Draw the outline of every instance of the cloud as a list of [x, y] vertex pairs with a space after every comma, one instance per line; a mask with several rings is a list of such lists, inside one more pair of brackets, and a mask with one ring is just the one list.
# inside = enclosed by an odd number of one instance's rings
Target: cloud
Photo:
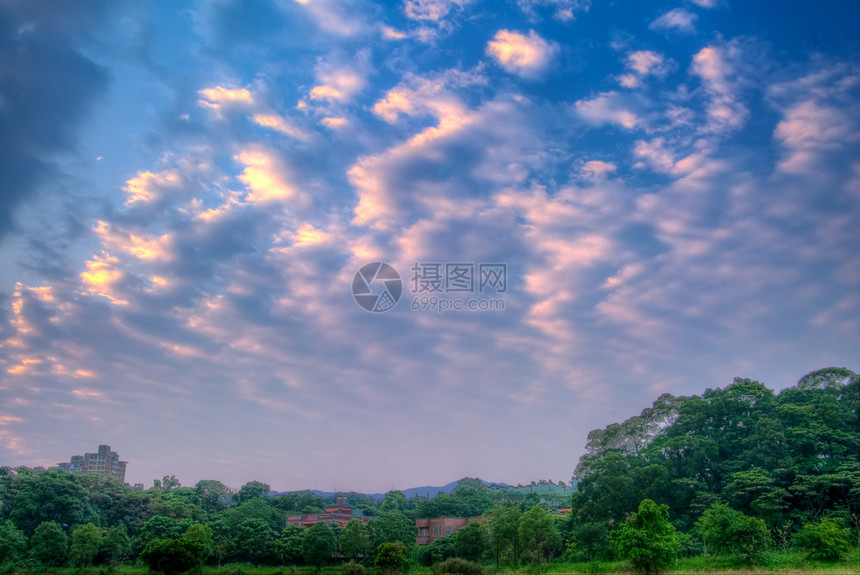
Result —
[[635, 88], [640, 86], [644, 78], [650, 75], [660, 78], [664, 77], [675, 68], [675, 63], [670, 59], [665, 59], [663, 55], [649, 50], [641, 50], [628, 53], [625, 62], [625, 67], [629, 72], [616, 77], [621, 85], [628, 88]]
[[200, 106], [210, 110], [218, 117], [222, 117], [224, 113], [237, 110], [242, 111], [249, 109], [255, 105], [255, 101], [251, 92], [245, 88], [227, 88], [220, 86], [216, 86], [211, 88], [201, 89], [199, 92], [201, 98], [197, 101]]
[[0, 194], [0, 242], [14, 227], [14, 215], [21, 203], [37, 194], [56, 168], [54, 157], [59, 153], [73, 150], [77, 143], [79, 128], [107, 87], [109, 76], [105, 69], [88, 56], [84, 48], [89, 33], [97, 29], [109, 2], [88, 1], [75, 6], [69, 5], [57, 6], [42, 0], [28, 2], [4, 2], [0, 8], [0, 67], [3, 71], [3, 88], [0, 100], [0, 171], [3, 175], [3, 185]]
[[698, 17], [697, 15], [683, 8], [675, 8], [662, 15], [652, 22], [649, 27], [653, 30], [674, 30], [685, 33], [695, 33], [695, 23]]
[[498, 31], [487, 46], [486, 53], [495, 60], [508, 72], [527, 78], [534, 78], [541, 75], [548, 67], [558, 49], [555, 43], [545, 40], [532, 30], [526, 35], [504, 29]]
[[611, 124], [616, 124], [632, 130], [641, 124], [641, 119], [637, 113], [632, 110], [632, 102], [626, 97], [614, 91], [601, 93], [597, 97], [587, 100], [580, 100], [575, 103], [574, 108], [578, 115], [598, 125]]
[[403, 9], [406, 16], [413, 20], [439, 21], [445, 18], [455, 6], [461, 9], [467, 0], [405, 0]]
[[741, 99], [742, 91], [752, 83], [754, 70], [747, 58], [747, 52], [752, 46], [746, 45], [740, 40], [735, 39], [725, 43], [709, 45], [694, 55], [690, 70], [693, 74], [698, 76], [709, 99], [706, 108], [708, 121], [705, 130], [718, 133], [726, 133], [740, 128], [746, 123], [750, 111]]
[[347, 102], [367, 86], [367, 75], [373, 71], [368, 50], [362, 50], [357, 53], [350, 62], [341, 62], [323, 61], [317, 66], [316, 73], [318, 84], [309, 91], [309, 97], [313, 100], [325, 100], [339, 102]]
[[539, 21], [539, 17], [538, 10], [544, 8], [551, 9], [553, 19], [564, 22], [568, 22], [574, 20], [578, 12], [587, 12], [591, 5], [591, 0], [517, 0], [517, 4], [530, 21]]

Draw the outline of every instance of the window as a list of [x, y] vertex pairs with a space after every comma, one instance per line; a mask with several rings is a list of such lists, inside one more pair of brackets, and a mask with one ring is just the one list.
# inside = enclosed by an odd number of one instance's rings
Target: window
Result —
[[434, 537], [440, 537], [441, 535], [441, 525], [434, 525]]
[[446, 526], [446, 535], [449, 535], [453, 533], [453, 527], [449, 525], [450, 526]]

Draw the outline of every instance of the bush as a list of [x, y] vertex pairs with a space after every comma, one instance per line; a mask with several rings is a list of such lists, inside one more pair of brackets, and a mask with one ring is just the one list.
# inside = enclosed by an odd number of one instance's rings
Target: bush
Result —
[[385, 575], [394, 575], [402, 572], [408, 560], [406, 547], [402, 541], [398, 541], [391, 543], [382, 543], [377, 547], [376, 564]]
[[432, 568], [433, 575], [441, 575], [445, 574], [458, 575], [484, 575], [484, 569], [480, 564], [460, 558], [452, 558], [436, 564]]
[[674, 564], [680, 544], [674, 527], [668, 520], [668, 505], [657, 505], [653, 500], [645, 499], [640, 504], [636, 513], [629, 515], [623, 524], [610, 534], [610, 538], [619, 556], [630, 561], [636, 571], [651, 574], [658, 573]]
[[807, 551], [811, 559], [831, 562], [840, 560], [850, 549], [848, 531], [841, 527], [841, 523], [824, 517], [819, 522], [806, 524], [795, 535], [793, 541], [796, 546]]
[[341, 565], [341, 575], [364, 575], [364, 566], [352, 560]]
[[715, 503], [703, 513], [695, 525], [701, 535], [708, 551], [717, 555], [725, 553], [741, 556], [748, 562], [755, 562], [768, 547], [770, 543], [770, 534], [763, 520], [751, 517], [733, 509], [726, 504]]

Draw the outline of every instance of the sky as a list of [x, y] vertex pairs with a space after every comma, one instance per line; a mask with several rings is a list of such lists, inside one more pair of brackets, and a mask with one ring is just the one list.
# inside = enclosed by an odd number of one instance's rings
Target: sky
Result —
[[495, 482], [569, 481], [590, 431], [635, 416], [662, 394], [693, 395], [749, 377], [779, 391], [813, 370], [832, 366], [860, 370], [860, 4], [839, 1], [622, 0], [410, 0], [94, 1], [0, 0], [0, 465], [52, 466], [107, 443], [128, 463], [126, 482], [152, 485], [152, 479], [174, 474], [186, 486], [214, 478], [234, 488], [256, 479], [280, 491], [310, 489], [381, 492], [475, 477]]

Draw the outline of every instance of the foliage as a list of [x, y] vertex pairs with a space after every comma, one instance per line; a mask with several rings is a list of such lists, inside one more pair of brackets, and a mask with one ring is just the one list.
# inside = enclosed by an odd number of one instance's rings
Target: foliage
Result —
[[233, 561], [248, 562], [254, 564], [272, 564], [276, 562], [274, 554], [274, 545], [276, 534], [267, 521], [259, 518], [252, 518], [244, 521], [237, 527], [233, 538], [229, 556]]
[[219, 481], [213, 480], [201, 480], [196, 484], [195, 489], [200, 504], [207, 513], [217, 513], [232, 505], [233, 501], [232, 495], [229, 489], [224, 484]]
[[417, 558], [422, 565], [429, 566], [455, 556], [454, 537], [455, 533], [435, 539], [428, 545], [423, 545], [418, 547]]
[[535, 506], [520, 516], [517, 532], [523, 553], [537, 563], [545, 562], [558, 553], [561, 546], [561, 537], [553, 519], [548, 512], [539, 506]]
[[128, 558], [131, 550], [131, 541], [128, 536], [127, 530], [124, 524], [120, 524], [109, 528], [103, 541], [102, 552], [110, 565], [115, 565]]
[[4, 570], [14, 568], [23, 559], [27, 549], [28, 540], [22, 530], [17, 529], [11, 521], [7, 521], [0, 525], [0, 570]]
[[805, 524], [796, 534], [793, 541], [796, 546], [807, 551], [811, 559], [831, 562], [840, 560], [850, 549], [848, 530], [843, 528], [840, 523], [828, 518], [822, 518], [819, 522]]
[[257, 481], [250, 481], [241, 487], [235, 497], [238, 504], [256, 498], [267, 498], [271, 490], [270, 485]]
[[486, 544], [486, 534], [484, 530], [477, 521], [472, 521], [452, 534], [454, 539], [453, 546], [457, 557], [473, 561], [479, 560], [482, 556], [485, 550]]
[[521, 508], [515, 504], [502, 507], [496, 507], [490, 512], [486, 526], [489, 550], [495, 560], [497, 567], [504, 563], [517, 565], [520, 557], [520, 540], [518, 531], [521, 514]]
[[69, 550], [69, 560], [72, 565], [80, 567], [87, 567], [92, 565], [93, 560], [98, 552], [102, 543], [103, 535], [101, 530], [92, 523], [88, 523], [77, 527], [72, 531], [71, 538], [71, 544]]
[[93, 510], [80, 483], [77, 475], [67, 473], [56, 469], [17, 474], [14, 481], [15, 492], [9, 517], [26, 535], [32, 536], [40, 523], [52, 521], [62, 525], [74, 525], [84, 523], [95, 518]]
[[51, 521], [42, 522], [36, 529], [30, 540], [30, 556], [39, 564], [46, 566], [57, 566], [61, 565], [65, 562], [68, 551], [68, 537], [57, 522]]
[[485, 570], [481, 565], [475, 562], [460, 558], [452, 558], [436, 564], [432, 568], [433, 575], [441, 575], [445, 574], [456, 575], [485, 575]]
[[363, 575], [365, 570], [363, 565], [352, 560], [342, 564], [340, 571], [340, 575]]
[[408, 560], [407, 547], [399, 540], [394, 542], [386, 542], [382, 543], [377, 547], [375, 563], [382, 571], [385, 575], [394, 575], [402, 572]]
[[346, 557], [351, 559], [356, 560], [366, 555], [370, 547], [370, 540], [367, 528], [363, 522], [357, 519], [352, 519], [342, 530], [338, 539], [338, 544], [341, 554]]
[[317, 567], [317, 572], [321, 571], [322, 566], [332, 557], [336, 550], [336, 540], [334, 532], [331, 526], [324, 522], [317, 522], [307, 530], [303, 538], [302, 547], [302, 551], [303, 557], [306, 563]]
[[592, 561], [601, 556], [606, 555], [609, 550], [609, 541], [608, 532], [605, 524], [601, 522], [590, 522], [574, 526], [571, 531], [571, 542], [569, 550], [575, 558], [590, 561]]
[[138, 558], [152, 571], [164, 573], [166, 575], [173, 575], [186, 572], [194, 568], [197, 564], [194, 546], [193, 542], [183, 539], [157, 539], [148, 542]]
[[295, 525], [291, 525], [282, 530], [280, 535], [274, 544], [274, 552], [279, 564], [283, 565], [288, 564], [294, 564], [303, 560], [303, 540], [306, 530], [305, 528]]
[[726, 553], [742, 556], [746, 561], [755, 562], [759, 556], [770, 544], [770, 534], [763, 520], [748, 516], [724, 504], [716, 503], [704, 512], [698, 521], [696, 526], [706, 546], [707, 550], [717, 555]]
[[381, 543], [387, 543], [402, 542], [407, 549], [411, 549], [415, 545], [416, 531], [415, 522], [403, 513], [395, 510], [381, 513], [378, 517], [370, 521], [368, 525], [372, 545], [377, 549]]
[[645, 499], [639, 504], [638, 511], [628, 516], [624, 523], [610, 533], [610, 538], [619, 556], [630, 561], [635, 570], [649, 574], [657, 573], [671, 566], [675, 561], [679, 547], [679, 543], [675, 529], [669, 521], [668, 505], [659, 505], [649, 499]]

